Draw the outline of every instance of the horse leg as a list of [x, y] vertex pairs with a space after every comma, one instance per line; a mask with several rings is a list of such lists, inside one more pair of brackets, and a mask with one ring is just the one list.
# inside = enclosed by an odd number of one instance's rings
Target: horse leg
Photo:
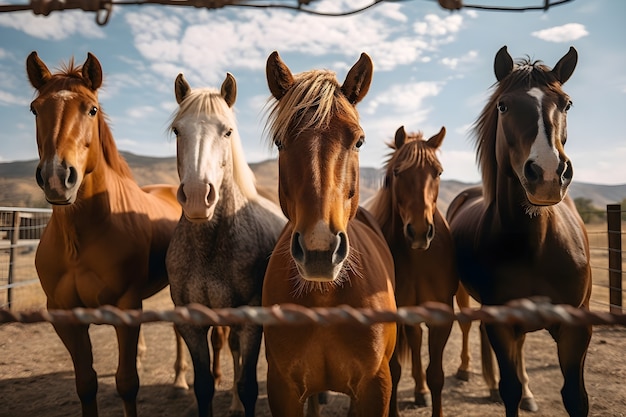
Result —
[[141, 327], [140, 329], [138, 341], [137, 356], [136, 363], [137, 361], [137, 369], [141, 369], [142, 365], [143, 358], [144, 358], [147, 351], [147, 346], [145, 341], [143, 329]]
[[364, 381], [360, 386], [355, 396], [351, 396], [351, 400], [349, 412], [349, 417], [364, 417], [377, 416], [388, 417], [391, 393], [391, 376], [389, 366], [385, 363], [369, 381]]
[[[230, 415], [244, 415], [245, 409], [241, 401], [237, 387], [237, 384], [241, 376], [242, 370], [242, 360], [240, 344], [241, 344], [240, 335], [241, 329], [239, 328], [221, 327], [221, 337], [226, 337], [227, 335], [233, 364], [233, 384], [231, 390], [232, 398], [229, 410]], [[228, 329], [228, 333], [224, 330]], [[214, 360], [214, 367], [215, 365], [215, 358]]]
[[500, 378], [499, 389], [500, 395], [504, 404], [507, 417], [518, 417], [519, 413], [519, 407], [522, 396], [522, 385], [518, 377], [517, 371], [519, 356], [519, 349], [523, 343], [519, 342], [513, 327], [499, 324], [486, 324], [485, 327], [488, 337], [497, 358], [500, 371]]
[[241, 371], [239, 377], [236, 382], [238, 395], [244, 407], [246, 417], [255, 417], [255, 408], [258, 395], [257, 365], [262, 339], [262, 327], [257, 325], [244, 325], [241, 329], [239, 336], [241, 357]]
[[186, 344], [191, 356], [194, 369], [194, 389], [198, 410], [198, 417], [209, 417], [213, 415], [212, 410], [212, 402], [215, 391], [214, 379], [211, 371], [210, 354], [208, 343], [208, 335], [209, 327], [204, 327], [187, 324], [177, 324], [176, 328], [183, 338]]
[[403, 330], [404, 325], [397, 325], [397, 343], [389, 363], [390, 369], [390, 373], [392, 381], [392, 389], [391, 393], [390, 402], [389, 417], [398, 417], [399, 415], [397, 399], [397, 391], [400, 379], [401, 379], [401, 365], [400, 361], [398, 357], [399, 354], [398, 349], [399, 345], [402, 341], [401, 333]]
[[211, 330], [211, 336], [210, 336], [213, 353], [213, 359], [212, 370], [215, 381], [215, 385], [219, 386], [222, 377], [221, 364], [221, 351], [227, 338], [228, 327], [224, 326], [214, 326]]
[[529, 386], [529, 377], [526, 370], [523, 346], [525, 339], [525, 335], [522, 335], [518, 340], [518, 345], [517, 347], [518, 351], [517, 374], [522, 384], [522, 399], [520, 405], [520, 409], [532, 412], [536, 412], [538, 410], [538, 406], [534, 398], [534, 396]]
[[74, 366], [76, 391], [81, 401], [82, 413], [83, 417], [98, 417], [97, 401], [96, 397], [98, 388], [97, 374], [93, 368], [93, 360], [92, 347], [88, 331], [88, 325], [75, 325], [59, 324], [57, 323], [52, 326], [70, 354]]
[[[471, 359], [469, 345], [469, 335], [472, 325], [471, 321], [464, 322], [458, 321], [458, 323], [462, 333], [462, 347], [460, 356], [461, 362], [456, 374], [456, 378], [463, 381], [469, 381], [470, 377], [470, 361]], [[456, 295], [457, 304], [459, 308], [469, 308], [470, 304], [469, 295], [460, 282], [458, 288]]]
[[442, 390], [444, 385], [445, 377], [443, 369], [443, 353], [452, 328], [452, 322], [448, 325], [436, 326], [429, 326], [428, 340], [429, 344], [429, 357], [430, 359], [426, 374], [428, 386], [431, 392], [432, 400], [432, 417], [443, 417], [442, 402]]
[[412, 375], [415, 382], [414, 392], [415, 398], [415, 404], [421, 407], [428, 407], [432, 405], [432, 400], [430, 391], [426, 383], [426, 378], [425, 371], [422, 364], [421, 356], [422, 336], [423, 332], [420, 324], [413, 326], [405, 326], [406, 338], [411, 350], [412, 364]]
[[307, 402], [306, 417], [320, 417], [321, 409], [319, 398], [319, 394], [314, 394], [307, 399]]
[[587, 416], [589, 411], [588, 395], [584, 383], [584, 364], [592, 333], [592, 326], [571, 326], [563, 324], [551, 328], [550, 332], [557, 344], [560, 368], [564, 378], [564, 384], [561, 391], [564, 406], [570, 416]]
[[137, 350], [140, 328], [139, 326], [115, 326], [118, 342], [118, 366], [116, 374], [116, 383], [117, 391], [123, 401], [125, 417], [137, 417], [136, 399], [139, 388], [139, 378], [136, 365], [137, 361]]
[[494, 354], [486, 332], [485, 325], [481, 321], [480, 328], [481, 356], [481, 365], [483, 378], [489, 390], [489, 399], [493, 402], [501, 402], [502, 400], [500, 396], [494, 363]]
[[304, 417], [304, 405], [300, 400], [300, 394], [294, 384], [284, 379], [278, 371], [277, 367], [272, 360], [268, 360], [267, 383], [267, 395], [269, 407], [272, 416], [279, 416], [300, 417]]
[[174, 366], [175, 376], [174, 387], [185, 391], [189, 389], [189, 386], [186, 380], [186, 372], [189, 367], [188, 363], [186, 359], [185, 345], [182, 337], [175, 326], [174, 326], [176, 345], [176, 358]]

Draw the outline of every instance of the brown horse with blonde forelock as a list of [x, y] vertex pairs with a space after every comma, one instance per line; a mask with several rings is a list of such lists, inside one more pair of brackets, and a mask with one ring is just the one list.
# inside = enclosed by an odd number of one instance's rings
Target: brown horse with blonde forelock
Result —
[[[36, 170], [36, 180], [54, 210], [38, 246], [35, 263], [42, 287], [47, 295], [47, 309], [95, 308], [109, 304], [124, 309], [141, 309], [143, 300], [166, 287], [168, 283], [165, 264], [165, 256], [172, 234], [181, 214], [181, 208], [176, 199], [176, 186], [155, 186], [140, 188], [133, 179], [128, 165], [119, 154], [105, 116], [100, 107], [97, 91], [102, 85], [103, 76], [100, 62], [90, 52], [82, 67], [75, 67], [72, 59], [64, 71], [53, 74], [33, 51], [26, 61], [28, 78], [39, 94], [31, 104], [31, 111], [36, 117], [36, 134], [40, 160]], [[82, 404], [82, 416], [98, 416], [96, 395], [98, 386], [87, 324], [53, 323], [54, 328], [71, 355], [75, 370], [76, 388]], [[124, 403], [124, 416], [137, 416], [136, 399], [139, 387], [137, 356], [140, 326], [118, 326], [116, 330], [119, 348], [119, 361], [116, 376], [117, 390]], [[177, 386], [185, 387], [182, 340], [178, 339]]]
[[[584, 225], [567, 191], [572, 179], [572, 163], [563, 149], [567, 139], [566, 118], [572, 102], [561, 86], [571, 77], [577, 63], [577, 51], [571, 47], [552, 69], [540, 63], [523, 60], [515, 63], [503, 46], [496, 55], [494, 65], [497, 84], [476, 124], [477, 159], [482, 173], [482, 186], [463, 192], [452, 201], [448, 210], [448, 218], [455, 243], [460, 278], [470, 294], [483, 305], [499, 305], [515, 299], [538, 296], [549, 297], [552, 302], [588, 309], [591, 287], [588, 240]], [[587, 416], [589, 408], [583, 373], [586, 354], [592, 332], [591, 325], [575, 326], [567, 324], [556, 324], [546, 327], [557, 344], [559, 361], [564, 380], [561, 392], [565, 408], [570, 416]], [[499, 390], [508, 416], [517, 416], [522, 394], [522, 384], [518, 375], [524, 370], [522, 350], [526, 332], [540, 330], [530, 325], [485, 324], [487, 335], [496, 355], [500, 371]]]
[[[431, 301], [444, 303], [452, 307], [459, 280], [454, 261], [454, 247], [448, 224], [436, 205], [443, 168], [437, 155], [446, 133], [443, 126], [439, 133], [425, 141], [421, 132], [408, 135], [403, 126], [396, 131], [394, 142], [388, 145], [393, 150], [386, 164], [383, 186], [365, 205], [377, 220], [394, 257], [396, 284], [396, 303], [401, 307], [418, 305]], [[398, 340], [391, 368], [393, 383], [390, 416], [398, 416], [397, 401], [397, 389], [401, 374], [400, 360], [405, 356], [407, 344], [412, 354], [412, 373], [415, 384], [415, 404], [423, 406], [432, 405], [432, 416], [443, 416], [442, 405], [442, 391], [444, 383], [443, 352], [451, 331], [452, 323], [444, 325], [428, 325], [429, 365], [425, 373], [421, 361], [422, 329], [420, 325], [398, 327]]]
[[[292, 303], [308, 307], [333, 307], [344, 305], [361, 308], [395, 311], [393, 258], [374, 218], [359, 206], [359, 148], [365, 143], [356, 106], [369, 90], [373, 69], [371, 59], [365, 53], [349, 71], [343, 84], [339, 85], [334, 72], [314, 70], [293, 75], [275, 51], [268, 58], [266, 72], [269, 88], [275, 100], [268, 122], [271, 138], [279, 153], [279, 197], [282, 209], [288, 220], [270, 259], [263, 287], [263, 306]], [[303, 404], [306, 399], [327, 390], [345, 393], [351, 398], [350, 416], [388, 416], [392, 382], [389, 365], [396, 341], [396, 323], [380, 323], [370, 326], [357, 326], [345, 324], [323, 325], [264, 325], [266, 354], [268, 364], [267, 387], [269, 403], [273, 416], [303, 416]]]

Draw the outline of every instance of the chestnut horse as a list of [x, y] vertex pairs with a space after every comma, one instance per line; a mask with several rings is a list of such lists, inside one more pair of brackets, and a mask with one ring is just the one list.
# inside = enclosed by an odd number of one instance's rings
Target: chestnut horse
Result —
[[[499, 305], [514, 299], [538, 296], [549, 297], [552, 302], [588, 309], [591, 287], [588, 240], [584, 225], [567, 191], [572, 179], [572, 164], [563, 148], [567, 138], [566, 116], [572, 102], [561, 86], [571, 77], [577, 63], [577, 52], [573, 47], [551, 69], [540, 62], [514, 61], [503, 46], [496, 55], [494, 66], [497, 82], [493, 92], [476, 123], [476, 139], [477, 157], [482, 175], [482, 187], [463, 192], [450, 203], [448, 218], [455, 243], [460, 278], [468, 291], [476, 300], [485, 305]], [[587, 416], [589, 407], [583, 374], [585, 358], [592, 332], [591, 326], [574, 326], [566, 324], [556, 324], [546, 327], [557, 344], [559, 361], [564, 380], [561, 392], [565, 408], [570, 416]], [[486, 324], [485, 328], [500, 368], [499, 390], [508, 416], [517, 416], [522, 394], [518, 365], [523, 368], [522, 353], [525, 333], [539, 329], [529, 325]]]
[[[443, 169], [437, 154], [445, 135], [445, 128], [428, 140], [424, 140], [422, 133], [407, 134], [403, 126], [396, 130], [394, 142], [388, 145], [393, 151], [386, 163], [383, 186], [365, 205], [379, 223], [394, 258], [396, 283], [396, 302], [399, 307], [419, 305], [429, 301], [442, 302], [453, 308], [453, 301], [459, 280], [454, 261], [454, 248], [448, 224], [436, 205], [439, 189], [440, 179]], [[425, 374], [422, 365], [421, 356], [422, 326], [398, 326], [398, 340], [391, 368], [393, 383], [390, 416], [398, 416], [397, 401], [397, 389], [401, 374], [400, 360], [406, 352], [406, 342], [412, 353], [412, 373], [414, 381], [415, 403], [422, 406], [432, 405], [432, 416], [443, 416], [442, 405], [442, 391], [444, 383], [443, 352], [452, 328], [451, 324], [428, 326], [429, 364]]]
[[[372, 60], [364, 52], [340, 86], [333, 71], [313, 70], [293, 75], [275, 51], [268, 57], [266, 72], [269, 88], [275, 100], [268, 119], [269, 133], [279, 153], [279, 201], [288, 221], [270, 258], [263, 289], [263, 306], [288, 303], [311, 307], [333, 307], [347, 304], [353, 307], [395, 311], [393, 258], [374, 218], [359, 206], [359, 148], [365, 143], [356, 106], [369, 90], [373, 69]], [[266, 355], [268, 364], [267, 387], [269, 405], [274, 416], [303, 416], [303, 404], [306, 399], [328, 390], [346, 393], [351, 399], [350, 416], [388, 416], [392, 384], [389, 363], [396, 341], [396, 323], [381, 323], [371, 326], [356, 326], [347, 324], [294, 326], [290, 325], [264, 326]]]
[[[166, 261], [170, 281], [172, 298], [176, 306], [198, 303], [213, 308], [225, 308], [252, 305], [260, 306], [263, 280], [269, 256], [286, 221], [278, 205], [257, 193], [254, 174], [246, 162], [242, 148], [233, 107], [237, 93], [236, 79], [228, 73], [219, 90], [211, 88], [192, 89], [181, 73], [174, 82], [175, 97], [179, 105], [169, 128], [176, 135], [178, 172], [180, 179], [177, 197], [183, 209], [183, 214], [172, 238]], [[258, 394], [257, 365], [262, 339], [262, 326], [251, 323], [230, 327], [229, 344], [233, 358], [235, 379], [231, 414], [245, 412], [246, 417], [253, 417]], [[211, 372], [207, 336], [210, 326], [196, 326], [189, 324], [178, 324], [177, 328], [182, 335], [190, 352], [194, 367], [194, 387], [199, 416], [210, 416], [215, 388], [214, 376]], [[219, 365], [219, 347], [213, 344], [214, 357], [213, 370]], [[212, 331], [212, 342], [221, 328], [214, 327]]]
[[[41, 238], [36, 255], [35, 264], [47, 301], [47, 309], [94, 308], [105, 305], [113, 305], [123, 309], [141, 309], [143, 300], [167, 286], [168, 280], [165, 264], [166, 251], [181, 212], [173, 186], [157, 185], [140, 188], [133, 179], [128, 165], [118, 152], [105, 116], [100, 107], [97, 93], [103, 78], [101, 64], [90, 52], [82, 67], [74, 67], [73, 58], [63, 72], [52, 74], [34, 51], [26, 60], [28, 78], [39, 94], [31, 104], [31, 111], [36, 117], [36, 135], [40, 160], [36, 170], [36, 180], [53, 209], [50, 220]], [[52, 323], [56, 331], [71, 355], [75, 371], [77, 392], [81, 401], [83, 416], [97, 416], [97, 376], [93, 366], [92, 348], [87, 324]], [[119, 348], [119, 361], [116, 376], [117, 391], [124, 402], [124, 416], [136, 416], [136, 397], [138, 392], [137, 353], [140, 327], [118, 326], [116, 330]], [[185, 387], [182, 342], [178, 342], [177, 385]]]

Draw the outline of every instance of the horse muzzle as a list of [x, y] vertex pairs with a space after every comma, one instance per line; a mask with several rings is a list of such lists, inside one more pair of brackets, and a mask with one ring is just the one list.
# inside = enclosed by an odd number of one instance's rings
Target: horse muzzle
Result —
[[77, 195], [82, 179], [81, 175], [73, 165], [69, 165], [65, 162], [58, 162], [54, 161], [49, 163], [40, 163], [36, 170], [35, 177], [37, 184], [43, 191], [46, 199], [50, 204], [57, 205], [69, 205], [76, 201]]
[[185, 218], [191, 222], [196, 223], [201, 223], [210, 221], [213, 217], [218, 198], [218, 194], [213, 185], [209, 183], [181, 183], [177, 192], [177, 199], [181, 205]]
[[343, 232], [339, 232], [330, 239], [327, 249], [308, 249], [302, 234], [295, 232], [292, 236], [290, 251], [299, 272], [304, 280], [316, 282], [331, 282], [337, 280], [340, 275], [344, 263], [348, 256], [349, 246], [347, 235]]

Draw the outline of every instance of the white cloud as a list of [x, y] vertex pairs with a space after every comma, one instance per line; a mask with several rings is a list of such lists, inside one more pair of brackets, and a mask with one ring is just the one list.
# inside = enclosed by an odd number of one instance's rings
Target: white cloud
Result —
[[471, 50], [459, 58], [451, 58], [445, 57], [440, 60], [441, 64], [453, 70], [457, 68], [461, 64], [466, 64], [475, 61], [478, 56], [478, 52], [475, 50]]
[[588, 35], [589, 34], [584, 25], [576, 23], [570, 23], [565, 25], [550, 28], [538, 31], [532, 32], [531, 35], [548, 42], [552, 42], [561, 43], [573, 41]]
[[397, 84], [388, 89], [385, 93], [382, 93], [372, 98], [368, 98], [368, 105], [363, 111], [368, 114], [374, 114], [381, 109], [388, 109], [394, 113], [413, 114], [423, 111], [424, 102], [426, 98], [436, 96], [441, 92], [444, 82], [417, 82], [409, 84]]
[[437, 15], [429, 14], [425, 16], [423, 21], [416, 22], [413, 27], [415, 32], [419, 35], [435, 37], [446, 37], [456, 33], [460, 30], [463, 22], [463, 17], [459, 14], [455, 14], [444, 17], [446, 18], [441, 18]]
[[105, 33], [103, 29], [96, 24], [94, 19], [88, 19], [84, 11], [78, 10], [69, 10], [61, 12], [53, 12], [48, 16], [36, 16], [31, 14], [19, 13], [6, 13], [0, 15], [0, 25], [22, 31], [27, 34], [38, 39], [53, 40], [62, 40], [77, 34], [86, 38], [105, 38]]
[[0, 105], [9, 105], [13, 106], [16, 105], [23, 106], [27, 106], [30, 102], [30, 101], [22, 97], [17, 96], [8, 92], [0, 90]]

